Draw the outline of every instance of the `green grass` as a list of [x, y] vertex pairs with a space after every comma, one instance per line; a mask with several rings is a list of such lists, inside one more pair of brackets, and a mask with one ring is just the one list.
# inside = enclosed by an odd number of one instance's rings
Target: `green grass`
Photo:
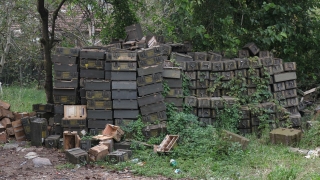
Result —
[[70, 163], [66, 163], [64, 164], [60, 164], [55, 166], [55, 168], [59, 170], [64, 169], [74, 169], [75, 167], [75, 165]]
[[11, 104], [11, 106], [10, 110], [18, 112], [31, 112], [32, 110], [32, 106], [33, 104], [42, 103], [46, 103], [46, 97], [44, 89], [37, 89], [37, 85], [30, 86], [30, 87], [10, 86], [2, 86], [3, 92], [2, 96], [0, 93], [0, 100], [4, 101], [10, 104]]

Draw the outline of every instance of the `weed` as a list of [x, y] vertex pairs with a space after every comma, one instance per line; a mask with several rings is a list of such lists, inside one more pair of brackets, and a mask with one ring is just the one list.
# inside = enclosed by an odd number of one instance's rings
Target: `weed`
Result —
[[74, 169], [75, 167], [75, 165], [71, 163], [66, 163], [64, 164], [56, 165], [55, 168], [59, 170], [66, 169]]

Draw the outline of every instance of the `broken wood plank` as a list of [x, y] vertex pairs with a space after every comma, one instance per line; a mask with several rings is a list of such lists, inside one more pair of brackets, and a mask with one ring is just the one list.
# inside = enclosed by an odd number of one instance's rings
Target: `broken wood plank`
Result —
[[4, 108], [2, 109], [10, 110], [10, 106], [12, 106], [10, 104], [0, 100], [0, 107]]

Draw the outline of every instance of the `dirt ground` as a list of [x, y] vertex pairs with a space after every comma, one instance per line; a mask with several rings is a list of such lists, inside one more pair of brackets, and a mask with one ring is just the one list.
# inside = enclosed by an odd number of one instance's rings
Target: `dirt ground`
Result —
[[[44, 147], [28, 147], [21, 143], [18, 148], [10, 149], [4, 149], [2, 145], [0, 148], [0, 179], [16, 179], [41, 180], [39, 179], [48, 180], [56, 180], [89, 179], [115, 180], [119, 179], [129, 180], [134, 179], [143, 180], [152, 179], [156, 179], [163, 180], [168, 178], [160, 177], [153, 178], [145, 177], [141, 177], [137, 176], [130, 172], [120, 172], [110, 169], [106, 169], [102, 167], [91, 165], [83, 166], [79, 168], [71, 169], [64, 169], [58, 170], [55, 166], [67, 163], [64, 153], [58, 150], [54, 149], [48, 149]], [[35, 167], [34, 166], [32, 159], [27, 159], [23, 156], [30, 152], [36, 152], [40, 157], [44, 158], [48, 158], [51, 162], [53, 166]]]

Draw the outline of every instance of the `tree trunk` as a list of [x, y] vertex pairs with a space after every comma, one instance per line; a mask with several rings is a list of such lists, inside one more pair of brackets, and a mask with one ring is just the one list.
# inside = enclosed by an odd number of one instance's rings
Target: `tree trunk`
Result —
[[[51, 52], [53, 45], [54, 39], [55, 21], [57, 17], [59, 11], [66, 0], [62, 0], [59, 5], [57, 9], [53, 12], [53, 15], [51, 27], [52, 28], [50, 33], [49, 35], [49, 13], [47, 9], [45, 8], [44, 4], [44, 0], [38, 0], [37, 7], [39, 13], [42, 21], [42, 35], [41, 44], [43, 45], [44, 51], [44, 56], [45, 64], [44, 62], [45, 76], [45, 90], [47, 99], [47, 103], [54, 103], [53, 98], [53, 82], [52, 77], [53, 79], [52, 72], [52, 67]], [[49, 37], [50, 34], [50, 38]]]
[[1, 76], [4, 67], [5, 61], [6, 63], [6, 58], [9, 52], [11, 44], [11, 40], [12, 36], [11, 38], [12, 33], [11, 28], [12, 22], [11, 11], [14, 5], [14, 2], [11, 3], [13, 4], [8, 4], [7, 9], [7, 28], [6, 37], [7, 35], [6, 39], [6, 43], [3, 54], [1, 55], [0, 66], [0, 74]]

